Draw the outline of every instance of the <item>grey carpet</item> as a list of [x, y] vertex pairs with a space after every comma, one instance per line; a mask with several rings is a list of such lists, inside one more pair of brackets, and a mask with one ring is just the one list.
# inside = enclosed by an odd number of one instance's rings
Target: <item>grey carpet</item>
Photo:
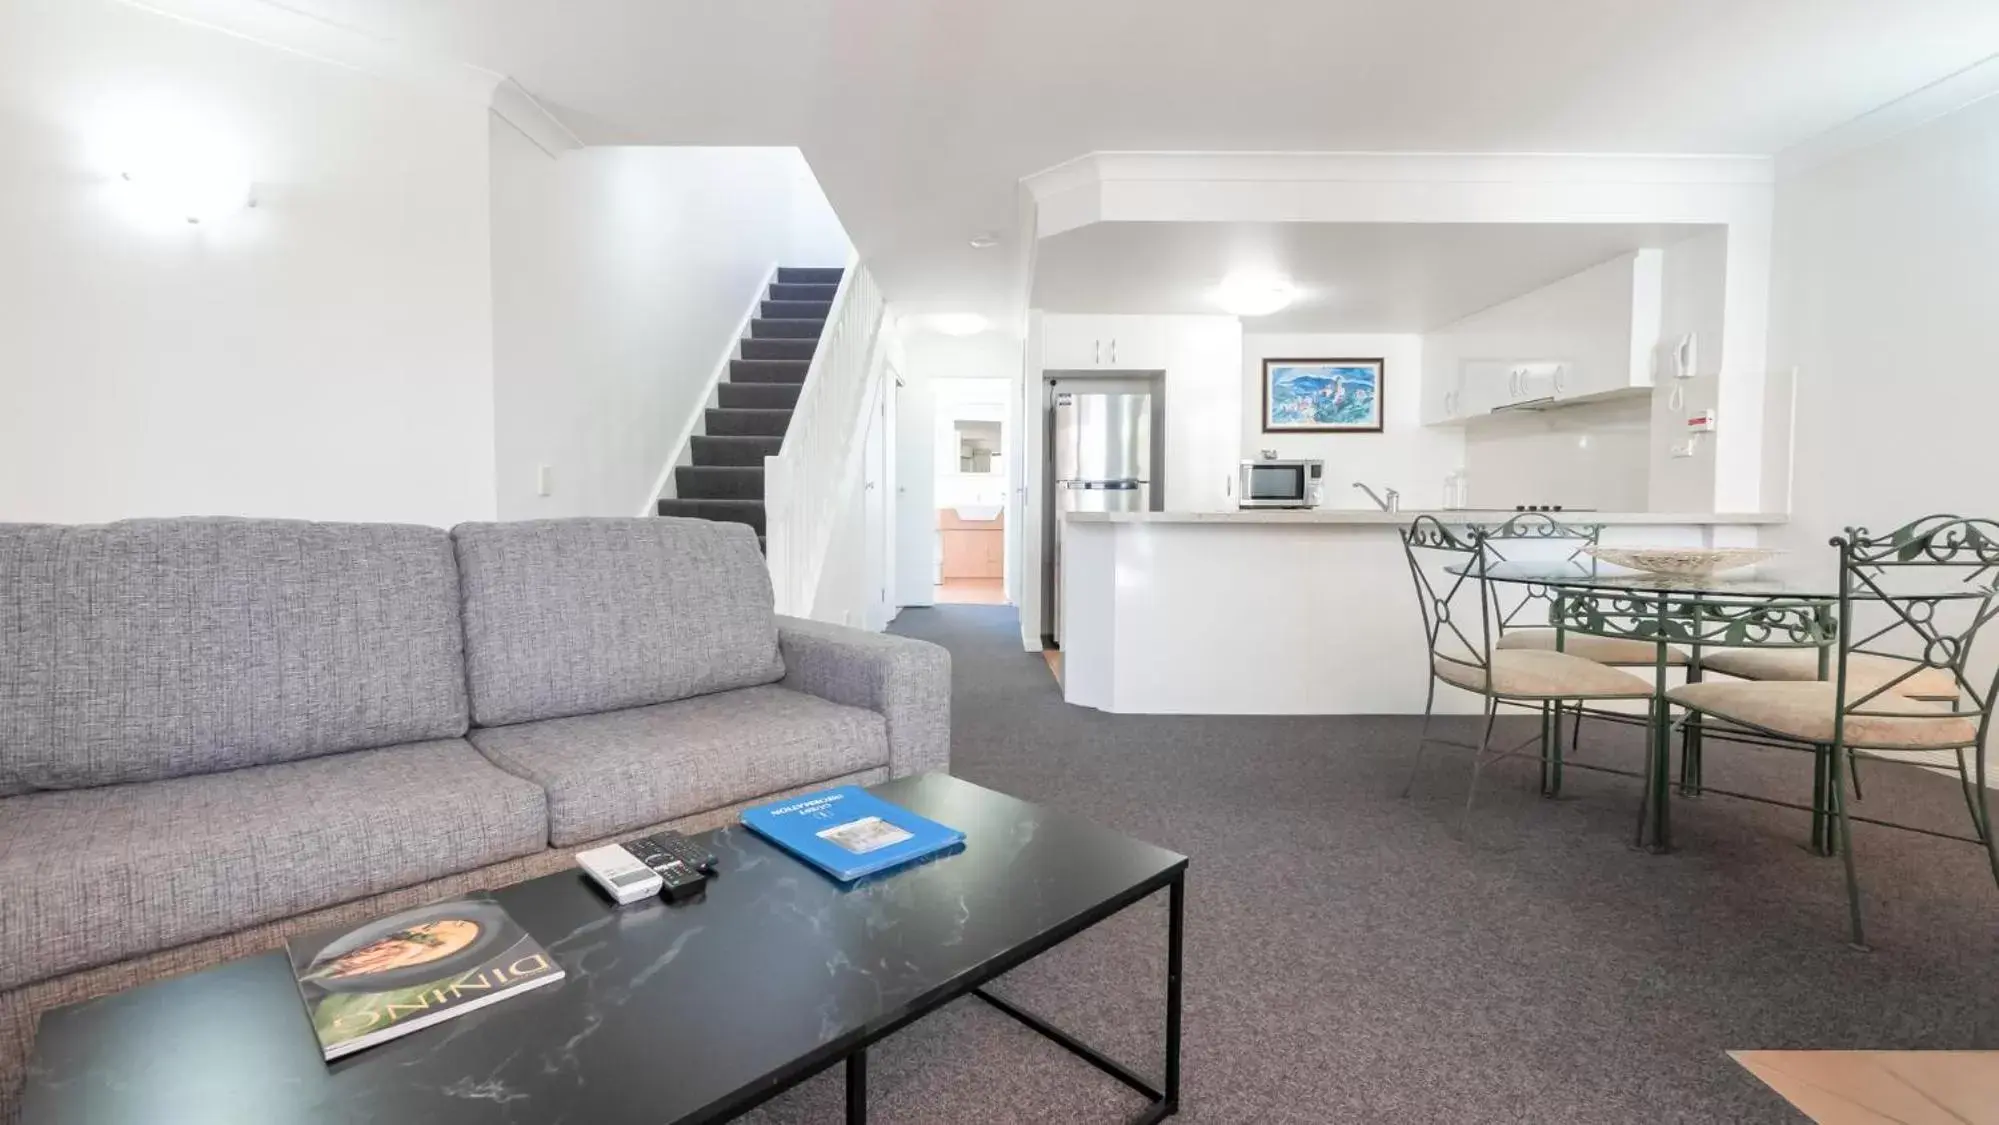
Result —
[[[1418, 722], [1404, 717], [1273, 718], [1111, 716], [1063, 704], [1041, 658], [1021, 651], [1011, 608], [959, 606], [904, 611], [894, 630], [946, 644], [955, 656], [953, 773], [1076, 813], [1190, 856], [1182, 1118], [1201, 1122], [1796, 1122], [1806, 1120], [1725, 1058], [1728, 1048], [1999, 1048], [1999, 893], [1977, 848], [1862, 825], [1855, 829], [1874, 951], [1847, 946], [1840, 867], [1803, 851], [1804, 815], [1716, 797], [1676, 802], [1678, 853], [1659, 857], [1629, 848], [1638, 791], [1630, 780], [1575, 771], [1560, 802], [1534, 796], [1535, 764], [1503, 761], [1482, 786], [1468, 844], [1452, 835], [1470, 767], [1463, 751], [1434, 751], [1411, 800], [1398, 800]], [[963, 1001], [891, 1037], [871, 1059], [872, 1119], [880, 1123], [1118, 1122], [1138, 1107], [1137, 1096], [977, 1001]], [[1149, 1074], [1160, 1067], [1165, 910], [1159, 895], [1008, 976], [999, 988]], [[1864, 775], [1867, 810], [1963, 828], [1966, 814], [1950, 780], [1879, 765]], [[1715, 747], [1706, 770], [1711, 785], [1796, 796], [1809, 793], [1808, 759], [1739, 747]], [[820, 1075], [751, 1115], [758, 1122], [837, 1122], [842, 1088], [837, 1072]], [[1637, 751], [1632, 735], [1600, 723], [1585, 728], [1586, 752], [1628, 765]], [[1532, 719], [1501, 728], [1525, 738]]]

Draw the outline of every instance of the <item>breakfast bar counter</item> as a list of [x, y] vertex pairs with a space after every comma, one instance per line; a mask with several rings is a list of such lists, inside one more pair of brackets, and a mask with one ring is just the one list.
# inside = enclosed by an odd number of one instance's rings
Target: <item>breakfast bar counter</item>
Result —
[[[1312, 509], [1250, 511], [1070, 513], [1063, 524], [1062, 637], [1064, 694], [1068, 702], [1116, 713], [1260, 714], [1418, 714], [1423, 710], [1428, 678], [1426, 641], [1399, 531], [1421, 513], [1449, 522], [1500, 522], [1519, 513], [1477, 510], [1434, 512]], [[1780, 514], [1549, 513], [1565, 522], [1600, 524], [1604, 546], [1756, 546], [1761, 528], [1785, 521]], [[1441, 713], [1477, 713], [1478, 697], [1450, 689], [1437, 700]]]
[[[1326, 525], [1386, 525], [1405, 528], [1416, 516], [1429, 515], [1445, 522], [1498, 522], [1523, 514], [1519, 510], [1475, 509], [1382, 511], [1373, 509], [1253, 509], [1249, 510], [1162, 512], [1072, 512], [1066, 517], [1073, 523], [1230, 524]], [[1763, 513], [1670, 514], [1618, 512], [1554, 511], [1545, 514], [1566, 522], [1611, 526], [1678, 527], [1733, 527], [1784, 524], [1786, 515]]]

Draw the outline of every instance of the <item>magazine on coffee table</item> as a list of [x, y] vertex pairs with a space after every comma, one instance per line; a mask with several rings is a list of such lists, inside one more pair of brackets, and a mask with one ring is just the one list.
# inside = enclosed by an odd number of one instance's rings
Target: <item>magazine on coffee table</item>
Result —
[[508, 997], [561, 980], [565, 971], [488, 894], [477, 894], [422, 906], [356, 925], [337, 927], [290, 940], [286, 945], [299, 990], [328, 1061], [490, 1005]]
[[742, 813], [742, 822], [754, 832], [841, 881], [847, 882], [925, 857], [964, 842], [964, 834], [871, 795], [857, 786], [842, 786], [749, 809]]

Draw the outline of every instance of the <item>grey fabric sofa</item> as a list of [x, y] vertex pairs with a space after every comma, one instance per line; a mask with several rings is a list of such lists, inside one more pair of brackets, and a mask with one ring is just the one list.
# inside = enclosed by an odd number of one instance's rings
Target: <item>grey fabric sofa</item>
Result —
[[279, 945], [291, 934], [562, 869], [581, 848], [668, 827], [707, 828], [762, 800], [835, 783], [864, 783], [948, 766], [949, 656], [930, 644], [775, 616], [767, 574], [750, 528], [731, 524], [658, 518], [460, 525], [457, 529], [222, 519], [146, 520], [99, 526], [0, 525], [0, 1120], [12, 1119], [37, 1017], [47, 1009]]

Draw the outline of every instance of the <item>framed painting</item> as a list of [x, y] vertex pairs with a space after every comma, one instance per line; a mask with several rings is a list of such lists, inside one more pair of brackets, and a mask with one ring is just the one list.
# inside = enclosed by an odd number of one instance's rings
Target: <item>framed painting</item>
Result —
[[1262, 432], [1381, 432], [1383, 428], [1383, 384], [1385, 368], [1384, 359], [1320, 359], [1272, 358], [1263, 360], [1262, 394], [1263, 406]]

